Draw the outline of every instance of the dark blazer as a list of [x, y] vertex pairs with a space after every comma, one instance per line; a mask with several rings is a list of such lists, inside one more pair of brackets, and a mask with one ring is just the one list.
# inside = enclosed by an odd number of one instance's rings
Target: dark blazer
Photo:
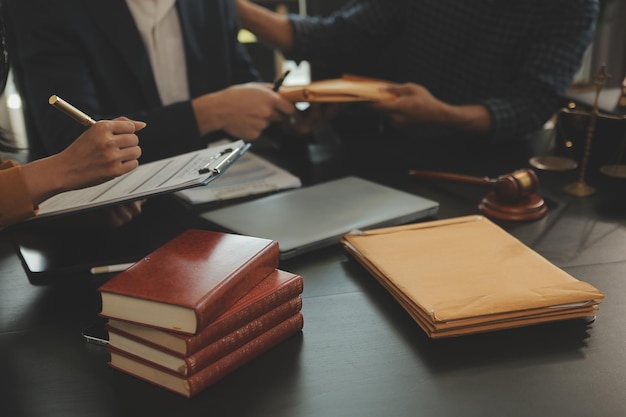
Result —
[[[125, 0], [5, 0], [7, 26], [17, 83], [27, 108], [28, 133], [31, 142], [41, 141], [44, 154], [56, 153], [68, 145], [85, 129], [50, 106], [47, 99], [53, 94], [58, 95], [97, 120], [124, 116], [147, 122], [147, 127], [138, 133], [143, 152], [142, 161], [152, 160], [196, 149], [206, 145], [210, 137], [200, 138], [190, 101], [182, 102], [162, 107], [147, 53]], [[192, 98], [236, 84], [260, 79], [244, 47], [237, 40], [239, 22], [233, 0], [178, 0], [177, 4], [183, 35], [190, 93]]]

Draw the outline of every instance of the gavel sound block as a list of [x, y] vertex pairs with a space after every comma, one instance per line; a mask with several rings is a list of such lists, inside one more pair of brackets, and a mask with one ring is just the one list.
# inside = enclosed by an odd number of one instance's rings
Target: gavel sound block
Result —
[[524, 221], [539, 219], [547, 213], [547, 207], [543, 199], [535, 192], [538, 187], [538, 179], [536, 174], [533, 170], [524, 168], [501, 176], [495, 179], [484, 177], [483, 178], [436, 171], [413, 170], [408, 173], [417, 178], [441, 180], [453, 182], [467, 183], [491, 187], [492, 189], [481, 201], [478, 206], [479, 210], [488, 217], [505, 220]]

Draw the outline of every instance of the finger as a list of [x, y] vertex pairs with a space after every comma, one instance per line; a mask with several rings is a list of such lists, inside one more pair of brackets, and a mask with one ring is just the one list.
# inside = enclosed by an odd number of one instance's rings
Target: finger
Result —
[[124, 223], [122, 219], [119, 216], [116, 210], [114, 209], [110, 209], [106, 211], [106, 216], [108, 224], [113, 228], [117, 228], [123, 225]]
[[137, 147], [139, 143], [139, 138], [134, 134], [120, 134], [122, 135], [117, 135], [112, 138], [114, 144], [121, 149]]
[[387, 86], [380, 89], [383, 91], [388, 92], [399, 96], [412, 94], [413, 90], [412, 86], [408, 85], [409, 84], [405, 84], [403, 85], [391, 86]]
[[135, 131], [137, 131], [141, 130], [147, 126], [147, 123], [140, 121], [136, 121], [134, 120], [132, 121], [135, 125]]
[[280, 113], [284, 115], [291, 116], [295, 114], [299, 111], [298, 110], [295, 106], [295, 104], [282, 98], [279, 98], [276, 103], [275, 109]]
[[122, 161], [119, 171], [118, 175], [123, 175], [135, 169], [139, 166], [139, 162], [136, 160], [129, 160], [127, 161]]
[[119, 156], [119, 160], [124, 161], [135, 160], [140, 158], [142, 154], [142, 149], [138, 146], [128, 146], [130, 147], [120, 148]]
[[142, 212], [142, 206], [145, 202], [147, 200], [140, 200], [138, 201], [134, 201], [126, 205], [128, 210], [134, 218]]
[[119, 118], [111, 121], [106, 121], [110, 130], [114, 134], [134, 133], [135, 131], [143, 129], [146, 125], [146, 122], [135, 121], [125, 118]]
[[114, 208], [116, 217], [122, 224], [127, 223], [131, 220], [132, 220], [133, 216], [132, 212], [129, 209], [128, 205], [121, 205]]

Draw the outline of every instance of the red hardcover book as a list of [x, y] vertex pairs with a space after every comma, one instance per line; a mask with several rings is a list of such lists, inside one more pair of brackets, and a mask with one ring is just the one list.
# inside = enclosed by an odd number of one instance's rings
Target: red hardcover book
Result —
[[111, 357], [110, 366], [121, 371], [186, 397], [192, 397], [210, 386], [240, 367], [296, 333], [300, 332], [303, 326], [303, 317], [300, 312], [232, 352], [197, 372], [189, 377], [183, 377], [151, 363], [112, 348], [110, 349]]
[[104, 284], [99, 289], [102, 299], [102, 316], [193, 335], [220, 315], [277, 268], [279, 260], [278, 242], [272, 240], [247, 236], [202, 230], [190, 229], [165, 244]]
[[207, 345], [190, 356], [182, 357], [169, 353], [157, 347], [143, 343], [134, 338], [118, 333], [113, 329], [109, 328], [109, 347], [119, 350], [160, 366], [183, 376], [189, 376], [212, 363], [292, 316], [298, 313], [301, 309], [302, 301], [298, 295], [296, 298], [257, 318], [214, 342]]
[[[264, 279], [218, 318], [195, 335], [185, 335], [112, 319], [109, 319], [108, 324], [109, 329], [119, 334], [156, 347], [180, 357], [186, 357], [221, 338], [271, 310], [286, 303], [290, 303], [292, 308], [300, 308], [301, 301], [296, 298], [303, 290], [303, 280], [301, 276], [277, 269]], [[286, 305], [282, 308], [291, 308]]]

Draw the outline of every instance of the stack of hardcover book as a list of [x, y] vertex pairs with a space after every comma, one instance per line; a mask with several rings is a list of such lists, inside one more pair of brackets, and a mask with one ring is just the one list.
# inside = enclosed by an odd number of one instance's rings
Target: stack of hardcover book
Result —
[[277, 269], [279, 260], [278, 242], [272, 240], [203, 230], [188, 230], [164, 245], [106, 283], [99, 288], [102, 298], [102, 316], [108, 318], [110, 365], [114, 368], [187, 397], [192, 397], [241, 366], [298, 332], [303, 328], [302, 303], [303, 278], [297, 275]]

